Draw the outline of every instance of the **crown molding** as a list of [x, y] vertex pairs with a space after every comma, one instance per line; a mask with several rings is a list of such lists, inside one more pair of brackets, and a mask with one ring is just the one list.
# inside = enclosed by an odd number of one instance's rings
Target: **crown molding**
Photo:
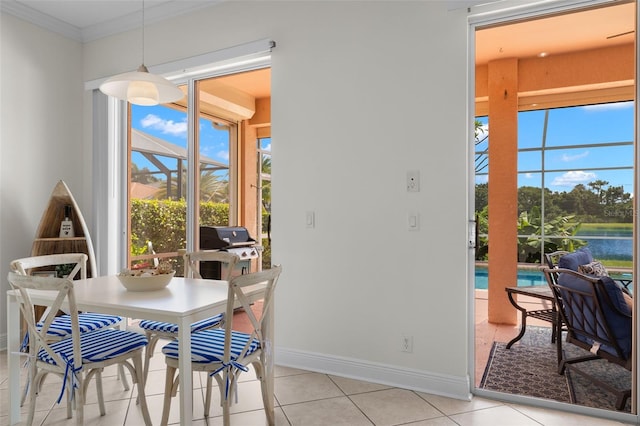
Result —
[[[43, 13], [15, 0], [1, 0], [0, 5], [0, 11], [4, 12], [43, 28], [82, 43], [89, 42], [120, 33], [140, 28], [142, 24], [142, 10], [130, 14], [81, 28], [75, 26]], [[153, 7], [145, 8], [145, 25], [146, 25], [214, 6], [229, 0], [200, 0], [196, 1], [168, 1]]]
[[69, 24], [51, 16], [38, 11], [14, 0], [2, 0], [0, 3], [0, 11], [11, 15], [40, 27], [59, 34], [71, 39], [82, 42], [82, 32], [79, 28]]

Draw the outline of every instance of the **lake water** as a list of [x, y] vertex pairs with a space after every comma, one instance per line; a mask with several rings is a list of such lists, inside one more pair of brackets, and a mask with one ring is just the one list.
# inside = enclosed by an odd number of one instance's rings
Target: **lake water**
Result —
[[[595, 229], [581, 230], [576, 237], [587, 242], [592, 254], [595, 259], [628, 260], [632, 260], [633, 247], [632, 230], [619, 230]], [[594, 238], [597, 236], [607, 238]]]

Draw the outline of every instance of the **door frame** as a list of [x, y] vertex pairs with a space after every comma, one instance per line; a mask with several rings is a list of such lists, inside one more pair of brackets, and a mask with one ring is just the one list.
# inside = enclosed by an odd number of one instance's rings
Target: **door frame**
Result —
[[[606, 411], [570, 404], [562, 404], [521, 395], [513, 395], [476, 388], [475, 377], [476, 368], [475, 361], [476, 344], [475, 321], [475, 249], [474, 245], [475, 229], [475, 171], [474, 167], [475, 73], [475, 33], [477, 28], [497, 24], [505, 24], [519, 20], [540, 17], [553, 13], [569, 12], [592, 6], [600, 6], [611, 4], [612, 0], [561, 0], [551, 3], [531, 1], [523, 4], [504, 4], [500, 2], [468, 8], [468, 37], [467, 46], [468, 60], [467, 141], [468, 153], [467, 157], [468, 171], [468, 201], [469, 245], [467, 267], [469, 327], [469, 341], [468, 368], [471, 393], [478, 396], [552, 409], [561, 409], [565, 411], [628, 422], [640, 422], [638, 411], [640, 373], [638, 369], [638, 332], [640, 325], [638, 314], [638, 303], [634, 304], [634, 322], [633, 375], [632, 408], [637, 414], [620, 413], [613, 411]], [[640, 85], [636, 84], [635, 91], [635, 112], [634, 185], [633, 195], [635, 212], [640, 212], [639, 190], [640, 176], [638, 169], [640, 154], [638, 143], [640, 136], [640, 109], [637, 104], [640, 94]], [[638, 277], [638, 254], [640, 254], [640, 241], [638, 237], [638, 221], [634, 220], [633, 260], [633, 275]], [[636, 58], [640, 58], [640, 43], [636, 42], [635, 51], [636, 61], [635, 79], [638, 83], [639, 69]], [[640, 18], [640, 9], [636, 0], [636, 35]]]

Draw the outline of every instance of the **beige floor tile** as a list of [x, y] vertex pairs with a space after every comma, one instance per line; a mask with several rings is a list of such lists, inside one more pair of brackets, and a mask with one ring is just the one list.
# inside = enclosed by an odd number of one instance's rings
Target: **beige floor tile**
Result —
[[416, 392], [419, 396], [427, 401], [440, 411], [446, 415], [458, 414], [481, 409], [503, 405], [501, 402], [493, 400], [477, 397], [473, 397], [471, 401], [467, 401], [430, 394], [418, 392]]
[[[261, 408], [260, 410], [251, 411], [233, 414], [230, 417], [231, 426], [267, 426], [267, 420], [264, 412]], [[280, 408], [275, 408], [275, 422], [276, 426], [290, 426], [290, 424], [283, 412]], [[208, 426], [223, 426], [223, 420], [221, 416], [210, 418], [208, 418]]]
[[410, 426], [458, 426], [455, 422], [448, 417], [443, 416], [436, 418], [414, 422], [406, 425]]
[[[151, 420], [154, 425], [159, 425], [162, 417], [164, 398], [164, 394], [157, 394], [147, 398], [147, 403], [149, 408]], [[195, 389], [193, 395], [193, 420], [204, 420], [204, 398], [201, 389]], [[175, 397], [171, 398], [171, 402], [169, 416], [169, 423], [179, 423], [180, 419], [180, 402], [179, 398], [180, 394], [179, 391]], [[142, 420], [141, 411], [134, 412], [131, 419], [127, 418], [127, 426], [142, 425]], [[212, 404], [212, 413], [217, 406]]]
[[411, 391], [402, 389], [393, 388], [393, 389], [384, 390], [360, 394], [349, 396], [355, 405], [377, 426], [392, 425], [412, 422], [443, 416], [440, 412], [430, 404]]
[[[127, 415], [129, 400], [120, 400], [105, 402], [105, 406], [106, 416], [100, 416], [98, 404], [88, 404], [84, 406], [84, 425], [100, 426], [108, 426], [118, 424], [123, 424], [124, 420]], [[63, 425], [76, 426], [75, 411], [72, 419], [67, 419], [66, 407], [61, 404], [50, 411], [45, 420], [47, 425]]]
[[374, 391], [391, 388], [391, 386], [384, 385], [378, 384], [352, 379], [337, 376], [329, 375], [332, 381], [347, 395], [351, 395], [361, 393]]
[[461, 426], [541, 426], [538, 422], [509, 406], [502, 405], [502, 406], [493, 407], [450, 416], [451, 419]]
[[278, 401], [281, 405], [285, 405], [335, 397], [344, 396], [343, 392], [331, 381], [327, 375], [316, 373], [307, 373], [290, 376], [278, 377], [275, 380], [275, 395]]
[[310, 371], [300, 369], [276, 365], [274, 369], [274, 373], [275, 377], [292, 376], [290, 375], [308, 374], [309, 372]]
[[285, 414], [293, 426], [323, 426], [328, 425], [337, 426], [341, 425], [348, 426], [370, 426], [374, 424], [346, 397], [339, 397], [289, 405], [282, 407]]

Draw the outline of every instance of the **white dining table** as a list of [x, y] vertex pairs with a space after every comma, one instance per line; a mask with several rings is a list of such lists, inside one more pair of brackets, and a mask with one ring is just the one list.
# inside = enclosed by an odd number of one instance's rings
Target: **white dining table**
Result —
[[[193, 416], [192, 391], [192, 372], [190, 358], [191, 346], [190, 323], [225, 311], [228, 292], [228, 281], [174, 277], [168, 286], [163, 290], [140, 292], [127, 291], [118, 280], [117, 276], [113, 275], [74, 281], [75, 296], [79, 310], [118, 315], [128, 318], [136, 318], [171, 322], [179, 325], [179, 364], [180, 376], [179, 385], [181, 425], [191, 425]], [[19, 349], [21, 340], [20, 331], [20, 317], [18, 300], [14, 291], [8, 289], [7, 296], [8, 343], [9, 403], [9, 420], [12, 425], [20, 422], [20, 358]], [[52, 303], [51, 296], [33, 290], [31, 295], [35, 304], [45, 306]], [[273, 365], [267, 365], [266, 374], [273, 374]], [[266, 379], [273, 386], [273, 377]], [[268, 398], [273, 399], [272, 388]]]

